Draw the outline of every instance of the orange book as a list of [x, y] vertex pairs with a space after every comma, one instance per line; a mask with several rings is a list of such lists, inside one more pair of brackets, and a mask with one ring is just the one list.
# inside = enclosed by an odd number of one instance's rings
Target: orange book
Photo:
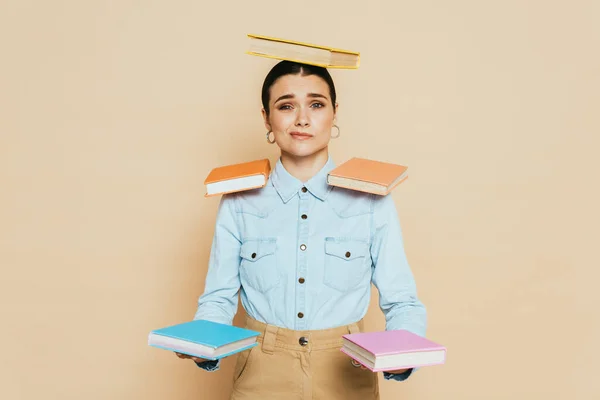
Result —
[[328, 184], [334, 186], [381, 195], [386, 195], [399, 184], [407, 178], [407, 171], [408, 167], [396, 164], [354, 157], [331, 171], [328, 175]]
[[266, 184], [271, 170], [270, 159], [261, 159], [247, 162], [217, 167], [211, 170], [204, 182], [207, 191], [204, 197], [207, 197], [248, 190], [264, 187]]

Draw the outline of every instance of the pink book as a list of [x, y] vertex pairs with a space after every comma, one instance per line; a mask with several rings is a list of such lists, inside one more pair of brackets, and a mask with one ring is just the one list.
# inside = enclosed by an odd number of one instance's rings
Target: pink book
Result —
[[341, 351], [374, 372], [427, 366], [445, 363], [446, 353], [446, 347], [406, 330], [390, 330], [388, 331], [367, 332], [343, 335], [343, 344]]

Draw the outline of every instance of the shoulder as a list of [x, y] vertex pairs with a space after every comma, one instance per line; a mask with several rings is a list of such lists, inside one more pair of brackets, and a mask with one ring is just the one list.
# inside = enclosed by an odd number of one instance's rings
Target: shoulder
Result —
[[369, 193], [362, 192], [354, 190], [337, 187], [332, 187], [328, 199], [329, 202], [333, 211], [341, 217], [348, 217], [366, 214], [373, 213], [374, 201], [374, 195]]
[[271, 184], [268, 184], [262, 188], [225, 194], [222, 201], [229, 204], [233, 212], [238, 213], [248, 214], [263, 218], [269, 215], [269, 214], [281, 201], [277, 192]]
[[343, 217], [362, 214], [366, 213], [384, 215], [397, 212], [396, 205], [391, 193], [384, 196], [342, 188], [334, 187], [330, 194], [330, 202], [332, 207], [337, 214]]

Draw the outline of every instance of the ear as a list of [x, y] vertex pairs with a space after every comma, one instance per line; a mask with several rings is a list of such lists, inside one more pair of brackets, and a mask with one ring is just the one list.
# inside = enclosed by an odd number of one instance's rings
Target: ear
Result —
[[265, 128], [269, 131], [271, 131], [271, 126], [269, 122], [267, 114], [264, 108], [263, 109], [262, 107], [261, 112], [264, 122]]

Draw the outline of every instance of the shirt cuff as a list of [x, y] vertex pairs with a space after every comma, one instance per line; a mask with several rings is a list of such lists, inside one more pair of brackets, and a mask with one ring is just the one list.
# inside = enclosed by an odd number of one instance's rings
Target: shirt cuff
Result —
[[209, 372], [218, 371], [220, 366], [219, 363], [220, 360], [209, 360], [200, 363], [196, 362], [196, 365], [200, 368], [205, 370]]
[[384, 371], [383, 374], [385, 380], [389, 380], [402, 381], [406, 380], [413, 372], [413, 367], [405, 372], [400, 374], [393, 374]]

